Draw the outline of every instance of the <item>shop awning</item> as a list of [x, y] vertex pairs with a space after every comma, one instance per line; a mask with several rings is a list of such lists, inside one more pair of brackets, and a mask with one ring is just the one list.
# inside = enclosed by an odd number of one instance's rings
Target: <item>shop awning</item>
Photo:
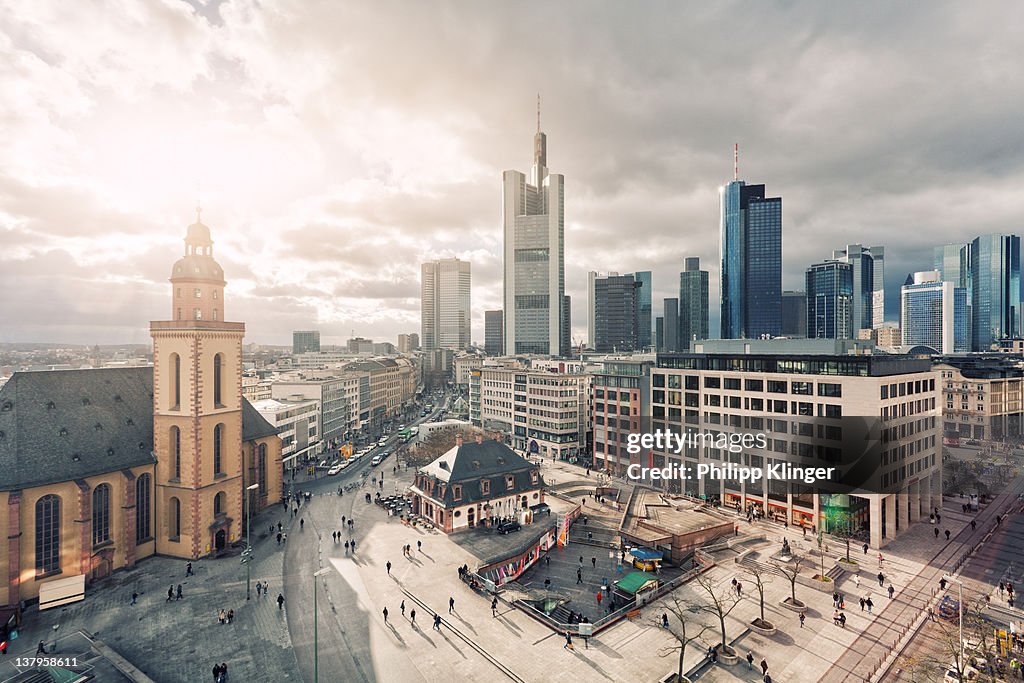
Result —
[[642, 590], [658, 583], [658, 578], [652, 574], [645, 572], [632, 572], [619, 581], [615, 582], [615, 586], [620, 590], [628, 594], [633, 595]]
[[662, 551], [660, 551], [648, 548], [635, 548], [630, 551], [630, 554], [635, 558], [639, 560], [644, 560], [648, 561], [653, 560], [662, 560], [664, 555]]

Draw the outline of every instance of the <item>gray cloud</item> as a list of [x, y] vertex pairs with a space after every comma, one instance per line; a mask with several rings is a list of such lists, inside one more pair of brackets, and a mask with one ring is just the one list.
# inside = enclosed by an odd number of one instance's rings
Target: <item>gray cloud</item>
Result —
[[[0, 133], [13, 143], [0, 162], [0, 284], [28, 294], [19, 301], [0, 296], [5, 337], [107, 342], [144, 340], [146, 322], [166, 307], [166, 280], [197, 193], [209, 196], [209, 220], [233, 295], [231, 317], [245, 316], [250, 340], [287, 343], [289, 329], [318, 325], [326, 335], [387, 337], [418, 329], [419, 262], [452, 254], [473, 260], [474, 337], [483, 340], [482, 310], [501, 304], [500, 172], [530, 165], [535, 93], [541, 92], [551, 171], [566, 174], [567, 291], [573, 298], [575, 337], [586, 326], [585, 272], [654, 270], [656, 300], [674, 294], [683, 257], [698, 255], [718, 286], [718, 186], [732, 177], [732, 143], [741, 143], [741, 176], [784, 198], [784, 287], [801, 288], [804, 268], [851, 241], [887, 246], [889, 317], [896, 317], [896, 292], [906, 272], [930, 267], [930, 246], [994, 231], [1020, 231], [1024, 205], [1024, 149], [1014, 133], [1024, 111], [1024, 71], [1018, 57], [1024, 7], [991, 3], [911, 5], [860, 3], [846, 5], [717, 3], [697, 7], [668, 3], [412, 3], [390, 0], [365, 4], [242, 1], [154, 7], [135, 17], [101, 6], [62, 15], [63, 3], [27, 2], [0, 31], [0, 86], [13, 96], [0, 105]], [[76, 31], [85, 17], [98, 26], [94, 36]], [[111, 168], [122, 156], [132, 169]]]

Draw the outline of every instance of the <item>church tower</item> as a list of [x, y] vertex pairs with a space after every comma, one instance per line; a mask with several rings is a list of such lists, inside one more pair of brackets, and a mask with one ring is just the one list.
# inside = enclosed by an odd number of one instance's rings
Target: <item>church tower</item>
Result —
[[225, 322], [223, 270], [213, 257], [213, 244], [209, 228], [200, 222], [198, 212], [196, 222], [187, 228], [184, 256], [174, 264], [171, 275], [172, 303], [170, 321], [151, 321], [154, 359], [154, 448], [157, 458], [155, 497], [156, 550], [159, 554], [195, 559], [229, 545], [244, 533], [242, 514], [242, 416], [241, 365], [244, 322]]

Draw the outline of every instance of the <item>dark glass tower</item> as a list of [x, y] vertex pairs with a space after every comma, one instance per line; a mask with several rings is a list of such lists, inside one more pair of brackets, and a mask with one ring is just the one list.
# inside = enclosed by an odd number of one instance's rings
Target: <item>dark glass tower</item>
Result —
[[1020, 332], [1019, 309], [1021, 300], [1020, 277], [1020, 238], [1015, 235], [992, 234], [976, 237], [971, 244], [970, 255], [970, 287], [972, 323], [972, 351], [985, 351], [1002, 338], [1017, 336]]
[[595, 352], [633, 351], [638, 347], [639, 292], [642, 286], [633, 275], [614, 275], [594, 279], [595, 338], [594, 342]]
[[812, 265], [806, 272], [807, 324], [807, 336], [812, 338], [853, 339], [854, 330], [853, 309], [853, 266], [849, 263], [837, 261], [827, 261], [823, 263]]
[[765, 198], [765, 185], [746, 185], [743, 181], [735, 180], [721, 190], [721, 338], [758, 338], [764, 336], [780, 336], [781, 327], [782, 197]]
[[637, 344], [637, 349], [647, 349], [652, 346], [652, 296], [653, 280], [651, 271], [642, 271], [634, 273], [635, 280], [641, 284], [638, 291], [639, 309], [638, 315]]
[[708, 339], [709, 333], [709, 272], [700, 269], [699, 257], [685, 258], [684, 271], [680, 273], [679, 301], [679, 328], [678, 345], [680, 351], [688, 350], [694, 340]]

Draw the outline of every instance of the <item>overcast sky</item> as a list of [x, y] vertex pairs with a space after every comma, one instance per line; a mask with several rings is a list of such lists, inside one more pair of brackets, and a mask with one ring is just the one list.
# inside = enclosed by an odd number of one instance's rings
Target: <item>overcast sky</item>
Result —
[[991, 232], [1024, 232], [1024, 59], [1024, 3], [959, 3], [399, 2], [236, 1], [0, 0], [0, 341], [107, 343], [148, 342], [148, 322], [171, 317], [169, 273], [199, 198], [227, 279], [226, 318], [247, 322], [247, 342], [289, 343], [292, 329], [320, 329], [326, 344], [357, 335], [394, 341], [397, 333], [419, 331], [419, 264], [429, 258], [455, 255], [473, 262], [473, 339], [483, 341], [483, 311], [501, 303], [501, 171], [530, 169], [537, 92], [541, 93], [550, 170], [566, 176], [566, 287], [573, 300], [574, 338], [586, 337], [586, 271], [653, 270], [657, 315], [662, 297], [675, 296], [684, 257], [697, 255], [711, 272], [712, 331], [717, 330], [719, 186], [732, 178], [732, 144], [740, 143], [740, 177], [784, 199], [784, 288], [802, 289], [804, 268], [849, 242], [886, 246], [887, 318], [896, 319], [899, 286], [909, 271], [931, 268], [931, 246]]

